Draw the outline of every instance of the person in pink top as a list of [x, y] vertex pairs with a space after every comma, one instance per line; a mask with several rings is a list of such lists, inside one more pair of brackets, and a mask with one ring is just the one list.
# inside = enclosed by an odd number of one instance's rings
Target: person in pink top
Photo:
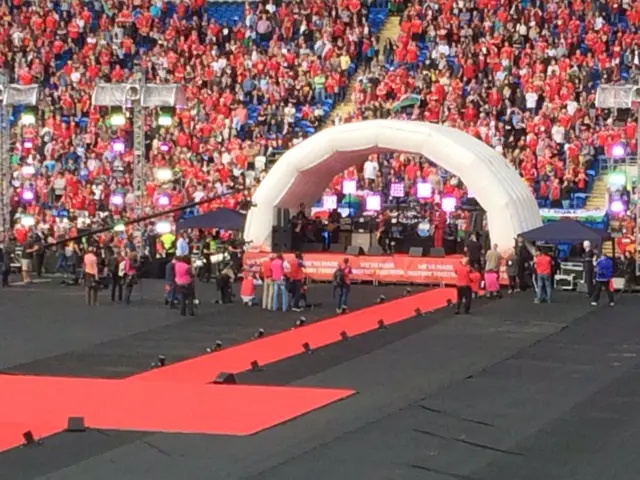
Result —
[[181, 303], [180, 314], [182, 316], [186, 316], [187, 308], [188, 307], [190, 316], [195, 316], [194, 301], [195, 294], [193, 269], [191, 267], [190, 261], [189, 257], [176, 257], [176, 261], [174, 266], [175, 276], [175, 282], [177, 290], [180, 296]]
[[286, 286], [286, 280], [285, 271], [286, 263], [282, 254], [278, 253], [271, 263], [271, 269], [273, 285], [273, 291], [272, 310], [277, 311], [279, 306], [279, 298], [282, 298], [282, 310], [285, 311], [288, 309], [288, 294]]

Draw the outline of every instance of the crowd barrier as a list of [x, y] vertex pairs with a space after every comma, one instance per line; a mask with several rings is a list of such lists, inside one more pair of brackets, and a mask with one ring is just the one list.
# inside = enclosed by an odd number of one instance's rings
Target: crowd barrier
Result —
[[[455, 285], [456, 279], [454, 269], [455, 264], [459, 262], [462, 256], [454, 255], [442, 258], [422, 257], [411, 257], [407, 255], [367, 256], [354, 256], [332, 253], [303, 253], [306, 275], [314, 281], [331, 281], [335, 270], [344, 258], [349, 258], [349, 262], [353, 270], [352, 281], [391, 283], [433, 284]], [[260, 269], [262, 263], [269, 258], [269, 253], [251, 252], [246, 252], [243, 260], [245, 268], [257, 273]], [[284, 255], [288, 262], [293, 261], [293, 254], [289, 253]], [[502, 273], [500, 283], [506, 283], [506, 279]]]

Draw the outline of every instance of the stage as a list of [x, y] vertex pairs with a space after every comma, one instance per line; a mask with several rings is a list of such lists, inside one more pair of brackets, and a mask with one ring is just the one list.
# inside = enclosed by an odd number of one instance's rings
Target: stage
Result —
[[[404, 254], [373, 256], [362, 255], [358, 256], [327, 252], [323, 253], [303, 253], [306, 275], [314, 281], [330, 281], [338, 265], [344, 258], [348, 258], [353, 270], [352, 280], [358, 282], [402, 283], [423, 284], [436, 284], [455, 285], [454, 265], [462, 259], [462, 255], [451, 255], [443, 257], [414, 257]], [[262, 262], [269, 257], [269, 253], [259, 252], [246, 252], [243, 258], [244, 266], [258, 273]], [[293, 253], [286, 253], [285, 258], [292, 261]]]

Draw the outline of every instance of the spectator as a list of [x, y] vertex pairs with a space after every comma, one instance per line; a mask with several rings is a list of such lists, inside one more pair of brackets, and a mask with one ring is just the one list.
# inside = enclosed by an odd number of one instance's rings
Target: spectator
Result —
[[455, 266], [457, 297], [455, 315], [459, 314], [462, 306], [465, 314], [470, 313], [472, 292], [471, 287], [471, 270], [468, 264], [468, 258], [464, 258]]
[[599, 301], [600, 295], [603, 289], [607, 292], [610, 307], [615, 305], [612, 285], [610, 284], [613, 277], [615, 268], [613, 260], [605, 254], [603, 252], [595, 263], [595, 285], [594, 292], [591, 303], [592, 306], [597, 306]]
[[508, 293], [510, 294], [514, 293], [517, 289], [518, 267], [518, 259], [515, 253], [515, 249], [510, 249], [509, 255], [507, 256], [505, 264], [506, 264], [506, 272], [508, 279], [509, 288]]
[[542, 250], [538, 250], [534, 259], [534, 269], [536, 276], [536, 286], [537, 284], [535, 303], [539, 304], [543, 302], [551, 303], [552, 276], [553, 268], [553, 260], [547, 253]]
[[86, 291], [86, 302], [88, 306], [98, 306], [99, 275], [98, 260], [93, 247], [89, 247], [83, 258], [83, 270], [84, 272], [83, 279]]
[[348, 309], [348, 297], [350, 292], [352, 269], [349, 263], [349, 259], [345, 257], [334, 273], [333, 283], [334, 285], [334, 296], [337, 300], [336, 309], [336, 313], [345, 313]]
[[286, 269], [285, 262], [283, 255], [279, 252], [271, 262], [271, 269], [273, 285], [272, 310], [277, 311], [279, 307], [279, 298], [282, 302], [282, 310], [287, 312], [288, 306], [288, 294], [286, 286], [285, 267]]

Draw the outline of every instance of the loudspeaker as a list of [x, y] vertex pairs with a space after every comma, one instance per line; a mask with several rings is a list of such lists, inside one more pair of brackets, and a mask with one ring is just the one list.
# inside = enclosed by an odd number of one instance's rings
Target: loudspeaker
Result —
[[367, 255], [378, 256], [379, 256], [383, 255], [383, 252], [382, 248], [378, 245], [372, 245], [368, 248], [367, 253]]
[[321, 243], [316, 242], [313, 242], [309, 243], [303, 243], [301, 246], [301, 251], [304, 252], [310, 253], [317, 252], [322, 252], [323, 250], [323, 244]]
[[345, 246], [339, 243], [333, 243], [335, 244], [331, 244], [330, 247], [329, 251], [332, 253], [344, 253], [345, 251]]
[[412, 247], [409, 249], [408, 256], [411, 257], [421, 257], [424, 255], [424, 251], [422, 247]]
[[292, 248], [292, 230], [288, 227], [282, 227], [274, 226], [272, 230], [272, 252], [290, 252]]
[[429, 254], [430, 257], [442, 258], [445, 257], [445, 252], [444, 248], [431, 248]]
[[84, 417], [68, 417], [67, 432], [83, 432], [87, 430], [85, 424]]
[[33, 445], [36, 443], [35, 438], [32, 432], [30, 430], [23, 433], [24, 445], [29, 446]]
[[365, 253], [362, 247], [356, 245], [352, 245], [347, 248], [346, 253], [348, 255], [356, 256], [363, 255]]
[[285, 208], [275, 208], [274, 211], [273, 225], [276, 227], [288, 227], [290, 224], [290, 210]]
[[237, 382], [236, 376], [232, 373], [220, 372], [216, 377], [213, 382], [213, 384], [235, 385]]
[[375, 239], [375, 234], [367, 232], [354, 232], [351, 237], [351, 241], [350, 245], [355, 246], [361, 247], [366, 252], [369, 248], [369, 247], [376, 244]]

